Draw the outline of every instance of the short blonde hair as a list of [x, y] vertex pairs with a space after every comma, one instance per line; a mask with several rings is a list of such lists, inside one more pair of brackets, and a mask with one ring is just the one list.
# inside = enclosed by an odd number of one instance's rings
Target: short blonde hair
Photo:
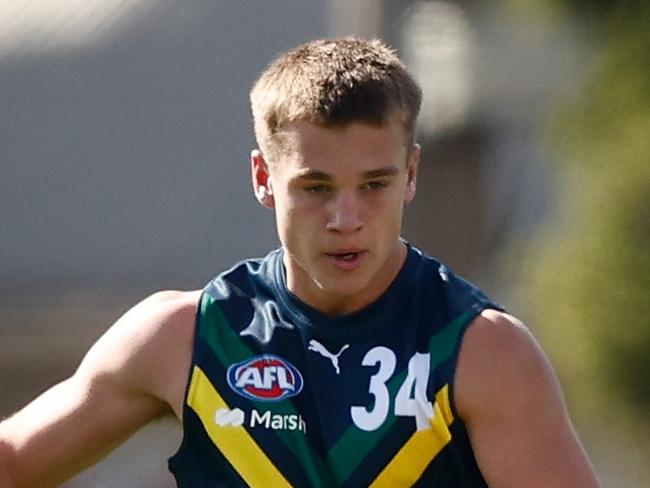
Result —
[[396, 113], [401, 116], [409, 143], [413, 141], [414, 128], [420, 108], [422, 93], [420, 88], [393, 50], [378, 40], [365, 40], [350, 37], [338, 39], [327, 39], [311, 41], [277, 57], [261, 75], [251, 90], [250, 99], [256, 139], [259, 147], [268, 159], [275, 157], [282, 148], [281, 134], [283, 127], [292, 122], [303, 120], [325, 127], [340, 126], [353, 122], [362, 122], [379, 126], [386, 124], [391, 116]]

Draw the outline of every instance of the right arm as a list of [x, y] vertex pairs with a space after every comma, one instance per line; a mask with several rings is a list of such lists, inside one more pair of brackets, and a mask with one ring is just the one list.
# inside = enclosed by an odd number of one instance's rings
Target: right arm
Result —
[[199, 292], [159, 292], [138, 304], [115, 323], [90, 349], [74, 375], [45, 392], [24, 408], [0, 424], [0, 488], [41, 487], [56, 486], [97, 461], [151, 420], [173, 412], [180, 415], [192, 348], [193, 329]]

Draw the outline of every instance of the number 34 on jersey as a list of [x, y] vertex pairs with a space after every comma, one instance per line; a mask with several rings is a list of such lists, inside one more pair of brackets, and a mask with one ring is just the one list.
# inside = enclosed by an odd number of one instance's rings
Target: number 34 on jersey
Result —
[[390, 348], [379, 346], [371, 349], [366, 353], [362, 361], [363, 366], [378, 367], [378, 371], [369, 378], [368, 393], [374, 398], [369, 406], [355, 405], [350, 408], [351, 417], [355, 425], [359, 428], [366, 431], [373, 431], [379, 428], [385, 421], [390, 411], [391, 399], [390, 391], [394, 391], [397, 384], [401, 383], [394, 399], [394, 415], [414, 417], [418, 431], [430, 429], [434, 411], [433, 405], [427, 398], [426, 390], [428, 384], [430, 368], [430, 353], [416, 353], [410, 358], [406, 377], [402, 380], [399, 375], [395, 375], [396, 362], [396, 355]]

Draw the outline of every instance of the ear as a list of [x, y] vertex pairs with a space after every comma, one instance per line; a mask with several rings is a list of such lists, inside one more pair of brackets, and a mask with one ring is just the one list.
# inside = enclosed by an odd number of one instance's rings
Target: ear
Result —
[[407, 184], [404, 196], [404, 204], [408, 204], [414, 199], [416, 192], [417, 173], [420, 159], [421, 150], [420, 145], [416, 143], [411, 148], [408, 160], [407, 175]]
[[262, 205], [268, 208], [274, 208], [275, 204], [268, 166], [262, 154], [259, 150], [253, 150], [250, 156], [252, 181], [254, 192], [257, 199]]

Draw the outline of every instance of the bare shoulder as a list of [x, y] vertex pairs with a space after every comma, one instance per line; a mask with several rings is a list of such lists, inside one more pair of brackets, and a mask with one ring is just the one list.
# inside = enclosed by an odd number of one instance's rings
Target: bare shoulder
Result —
[[174, 336], [191, 332], [195, 317], [201, 292], [200, 290], [186, 291], [167, 290], [157, 292], [149, 296], [128, 310], [111, 328], [118, 333], [133, 334], [137, 337], [147, 338], [149, 334], [162, 334], [163, 338], [169, 335]]
[[0, 486], [56, 486], [99, 459], [138, 429], [153, 419], [172, 412], [180, 415], [191, 356], [195, 318], [200, 292], [184, 292], [166, 291], [154, 294], [136, 305], [115, 322], [90, 349], [73, 375], [45, 392], [8, 419], [0, 423]]
[[192, 333], [200, 292], [196, 291], [186, 292], [169, 290], [155, 293], [135, 305], [116, 321], [90, 350], [85, 360], [93, 358], [95, 354], [99, 354], [106, 348], [118, 346], [121, 350], [109, 364], [119, 366], [121, 362], [142, 351], [166, 346], [170, 343], [183, 340]]
[[496, 310], [486, 310], [476, 318], [467, 330], [461, 346], [454, 387], [455, 407], [467, 427], [473, 450], [482, 473], [490, 486], [598, 487], [596, 475], [573, 429], [563, 398], [559, 383], [548, 359], [528, 329], [516, 318]]
[[558, 385], [549, 362], [541, 348], [533, 336], [520, 320], [508, 314], [495, 310], [489, 309], [482, 312], [472, 323], [466, 333], [461, 346], [454, 392], [458, 410], [461, 416], [468, 419], [477, 411], [484, 411], [483, 405], [503, 401], [503, 405], [495, 405], [501, 413], [505, 409], [516, 408], [518, 400], [525, 400], [528, 391], [534, 388], [536, 384], [544, 383], [548, 387], [554, 388]]
[[121, 388], [147, 393], [169, 405], [175, 413], [179, 412], [186, 381], [191, 355], [196, 314], [201, 292], [168, 290], [155, 293], [137, 304], [116, 321], [88, 352], [75, 375], [102, 378], [119, 383]]

